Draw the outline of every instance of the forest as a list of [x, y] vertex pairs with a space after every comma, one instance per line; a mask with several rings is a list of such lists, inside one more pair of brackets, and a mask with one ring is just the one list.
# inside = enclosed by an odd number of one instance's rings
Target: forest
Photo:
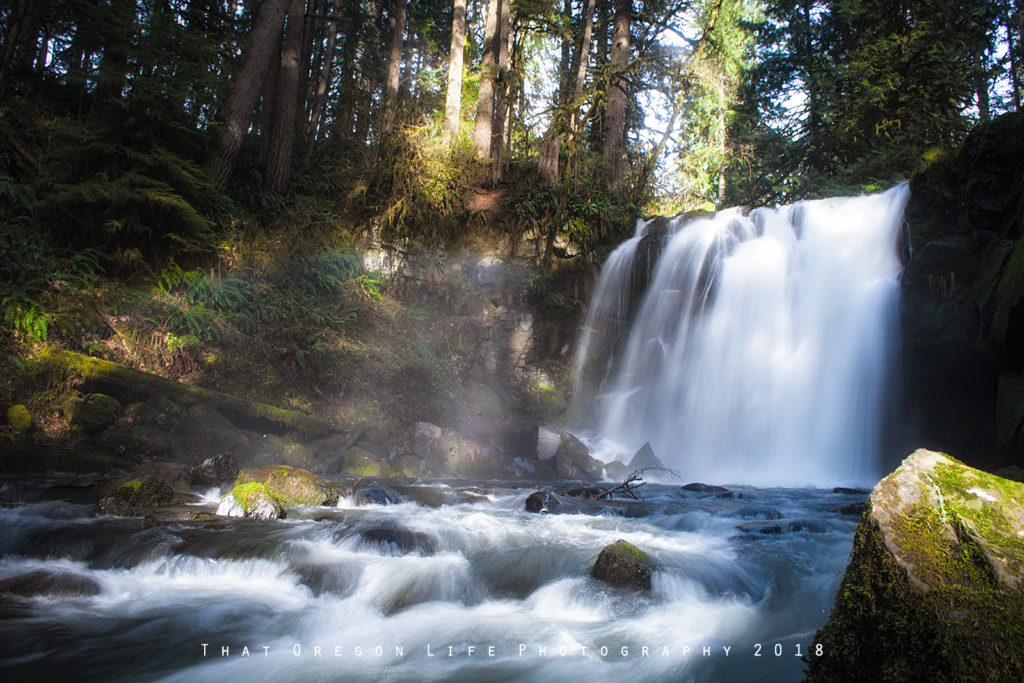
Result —
[[[296, 367], [323, 351], [325, 330], [381, 307], [382, 280], [361, 264], [356, 247], [372, 235], [430, 250], [476, 238], [488, 241], [535, 239], [542, 245], [530, 287], [552, 307], [579, 313], [585, 294], [559, 290], [551, 274], [563, 257], [587, 253], [597, 263], [641, 215], [666, 215], [881, 190], [951, 154], [974, 125], [1020, 109], [1022, 13], [1016, 0], [782, 0], [774, 3], [745, 0], [423, 0], [264, 0], [13, 0], [0, 6], [0, 284], [6, 395], [32, 347], [49, 342], [97, 353], [97, 340], [134, 366], [184, 378], [212, 364], [210, 347], [276, 326]], [[344, 292], [337, 304], [298, 324], [295, 314], [330, 292]]]

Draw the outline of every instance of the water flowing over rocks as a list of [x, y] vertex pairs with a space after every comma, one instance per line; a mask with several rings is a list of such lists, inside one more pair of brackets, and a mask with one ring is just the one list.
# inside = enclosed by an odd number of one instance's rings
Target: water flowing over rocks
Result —
[[1024, 486], [969, 467], [943, 454], [920, 449], [904, 460], [902, 465], [873, 489], [855, 536], [852, 555], [828, 622], [816, 633], [815, 642], [824, 654], [809, 658], [808, 679], [814, 681], [892, 680], [1024, 680], [1024, 524]]
[[235, 485], [231, 491], [222, 498], [217, 510], [217, 515], [229, 517], [242, 517], [248, 519], [263, 521], [284, 518], [286, 513], [279, 499], [262, 484], [254, 481]]

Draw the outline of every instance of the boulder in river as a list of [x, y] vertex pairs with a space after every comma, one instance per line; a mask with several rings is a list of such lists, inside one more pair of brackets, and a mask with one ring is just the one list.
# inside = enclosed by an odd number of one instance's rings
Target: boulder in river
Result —
[[627, 467], [631, 471], [652, 467], [662, 468], [664, 466], [656, 456], [649, 441], [648, 441], [634, 454]]
[[218, 515], [230, 517], [240, 517], [257, 520], [266, 520], [279, 519], [285, 517], [285, 512], [281, 503], [268, 489], [264, 484], [250, 481], [245, 483], [236, 484], [229, 493], [222, 498], [217, 511]]
[[557, 497], [554, 493], [546, 491], [536, 491], [528, 496], [525, 502], [525, 509], [529, 512], [533, 512], [542, 514], [546, 514], [559, 505], [559, 501]]
[[227, 482], [233, 481], [239, 474], [238, 464], [234, 456], [228, 453], [223, 453], [208, 458], [190, 470], [191, 484], [198, 486], [220, 486]]
[[809, 653], [807, 676], [812, 681], [897, 680], [1024, 680], [1024, 485], [967, 466], [943, 454], [920, 449], [872, 490], [854, 539], [852, 554], [828, 621], [817, 633]]
[[335, 505], [339, 497], [338, 489], [328, 481], [304, 469], [279, 464], [246, 468], [240, 471], [235, 481], [235, 486], [252, 482], [262, 484], [270, 495], [284, 506], [301, 505]]
[[591, 572], [592, 577], [612, 586], [641, 590], [651, 590], [651, 568], [646, 553], [624, 540], [620, 539], [604, 548], [599, 555]]
[[102, 493], [97, 505], [98, 512], [123, 516], [130, 516], [138, 514], [138, 509], [172, 504], [177, 501], [174, 490], [169, 484], [153, 476], [147, 476], [139, 479], [117, 480]]

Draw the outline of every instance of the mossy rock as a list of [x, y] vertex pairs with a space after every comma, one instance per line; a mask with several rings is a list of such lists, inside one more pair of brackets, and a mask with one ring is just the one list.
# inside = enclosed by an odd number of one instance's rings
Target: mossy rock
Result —
[[115, 481], [104, 490], [97, 504], [98, 511], [107, 514], [112, 514], [124, 516], [132, 516], [138, 514], [139, 508], [147, 508], [175, 504], [178, 500], [174, 491], [169, 484], [153, 476]]
[[34, 425], [32, 415], [26, 406], [22, 404], [11, 405], [7, 412], [7, 421], [14, 431], [22, 433], [26, 433], [31, 431]]
[[808, 661], [807, 678], [814, 681], [894, 680], [935, 681], [972, 680], [1024, 680], [1024, 526], [1024, 485], [974, 469], [944, 455], [921, 449], [907, 458], [900, 467], [874, 487], [855, 536], [852, 555], [827, 623], [817, 632]]
[[114, 398], [105, 394], [93, 393], [80, 398], [73, 398], [65, 405], [65, 413], [71, 426], [88, 434], [98, 433], [113, 423], [120, 408], [119, 402]]
[[612, 586], [640, 590], [651, 590], [651, 567], [646, 553], [624, 540], [620, 539], [602, 549], [591, 572], [592, 577]]
[[232, 517], [241, 517], [257, 520], [268, 520], [284, 518], [286, 514], [282, 503], [272, 491], [264, 484], [250, 481], [250, 482], [236, 484], [229, 493], [223, 497], [217, 511], [217, 515]]
[[339, 494], [335, 486], [326, 480], [304, 469], [283, 465], [271, 465], [246, 468], [240, 471], [234, 486], [252, 482], [262, 484], [272, 496], [284, 506], [302, 505], [331, 506], [337, 503]]
[[351, 447], [343, 454], [341, 460], [341, 471], [345, 474], [358, 477], [377, 477], [390, 476], [391, 470], [388, 462], [379, 456], [359, 447]]

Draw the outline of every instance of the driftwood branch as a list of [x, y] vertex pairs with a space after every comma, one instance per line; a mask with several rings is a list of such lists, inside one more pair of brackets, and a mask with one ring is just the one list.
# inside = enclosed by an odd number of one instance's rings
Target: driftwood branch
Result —
[[621, 493], [634, 499], [639, 500], [636, 490], [647, 483], [643, 479], [643, 475], [648, 471], [668, 473], [676, 478], [681, 479], [681, 475], [676, 471], [662, 466], [648, 466], [633, 471], [619, 484], [595, 495], [590, 497], [589, 500], [597, 500], [608, 497], [612, 497], [617, 493]]

